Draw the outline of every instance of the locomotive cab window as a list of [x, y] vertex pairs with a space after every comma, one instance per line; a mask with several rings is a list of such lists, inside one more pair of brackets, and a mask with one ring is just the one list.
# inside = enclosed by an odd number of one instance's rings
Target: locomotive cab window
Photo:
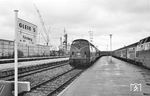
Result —
[[74, 52], [72, 52], [72, 55], [74, 55]]

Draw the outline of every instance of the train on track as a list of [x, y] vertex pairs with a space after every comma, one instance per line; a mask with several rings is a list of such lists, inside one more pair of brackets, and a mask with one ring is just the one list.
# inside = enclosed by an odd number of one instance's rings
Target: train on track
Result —
[[122, 60], [133, 62], [135, 64], [143, 66], [147, 68], [150, 68], [150, 36], [148, 37], [147, 37], [143, 39], [140, 40], [140, 41], [130, 45], [124, 47], [116, 50], [114, 51], [113, 52], [113, 56], [118, 57], [116, 58], [124, 59]]
[[94, 62], [100, 57], [100, 50], [98, 49], [92, 44], [87, 40], [83, 39], [77, 39], [73, 41], [71, 45], [70, 51], [69, 64], [74, 67], [77, 68], [85, 68], [91, 66], [93, 63]]

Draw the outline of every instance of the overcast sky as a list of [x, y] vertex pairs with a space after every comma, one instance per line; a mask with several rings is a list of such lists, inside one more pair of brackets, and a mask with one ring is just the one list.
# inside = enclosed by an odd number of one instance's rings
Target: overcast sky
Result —
[[[18, 8], [19, 12], [19, 18], [21, 18], [34, 24], [38, 26], [38, 30], [39, 32], [43, 31], [40, 22], [38, 15], [33, 5], [35, 3], [39, 10], [44, 20], [45, 24], [47, 28], [50, 32], [50, 42], [52, 45], [57, 47], [60, 43], [59, 38], [64, 35], [63, 34], [63, 30], [65, 26], [66, 29], [67, 34], [68, 32], [68, 38], [70, 43], [75, 39], [80, 38], [84, 38], [89, 40], [89, 35], [88, 31], [91, 30], [93, 31], [93, 40], [95, 45], [101, 50], [107, 50], [107, 45], [109, 48], [109, 34], [113, 34], [112, 39], [113, 49], [116, 49], [122, 47], [122, 46], [131, 44], [138, 41], [143, 38], [149, 36], [150, 36], [150, 1], [148, 0], [0, 0], [0, 39], [14, 40], [14, 14], [13, 10]], [[38, 42], [44, 42], [41, 36], [41, 39], [38, 39]]]

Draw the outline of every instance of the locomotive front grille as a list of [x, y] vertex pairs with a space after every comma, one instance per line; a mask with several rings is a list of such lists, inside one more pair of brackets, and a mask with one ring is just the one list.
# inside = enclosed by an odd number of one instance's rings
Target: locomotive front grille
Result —
[[82, 66], [80, 67], [84, 66], [87, 66], [89, 63], [87, 59], [70, 59], [69, 61], [71, 65], [76, 66]]

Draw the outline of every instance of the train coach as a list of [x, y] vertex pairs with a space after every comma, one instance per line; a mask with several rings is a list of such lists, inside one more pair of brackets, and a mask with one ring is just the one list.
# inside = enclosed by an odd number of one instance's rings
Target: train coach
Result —
[[139, 41], [139, 42], [137, 46], [136, 57], [137, 57], [136, 61], [141, 62], [143, 66], [148, 67], [146, 68], [150, 68], [150, 37], [146, 37], [148, 38], [145, 38]]
[[146, 37], [148, 38], [145, 38], [141, 40], [140, 41], [125, 47], [119, 49], [114, 51], [113, 54], [115, 57], [128, 61], [134, 62], [134, 64], [136, 64], [141, 65], [145, 67], [150, 68], [150, 58], [149, 60], [150, 56], [150, 37]]
[[114, 56], [119, 57], [123, 59], [135, 60], [136, 58], [136, 51], [138, 42], [135, 43], [130, 45], [129, 45], [114, 51], [114, 53], [113, 51]]
[[87, 40], [83, 39], [77, 39], [73, 41], [71, 45], [70, 52], [69, 64], [74, 67], [79, 68], [84, 68], [88, 67], [92, 65], [94, 61], [96, 61], [100, 55], [100, 51], [92, 44]]

